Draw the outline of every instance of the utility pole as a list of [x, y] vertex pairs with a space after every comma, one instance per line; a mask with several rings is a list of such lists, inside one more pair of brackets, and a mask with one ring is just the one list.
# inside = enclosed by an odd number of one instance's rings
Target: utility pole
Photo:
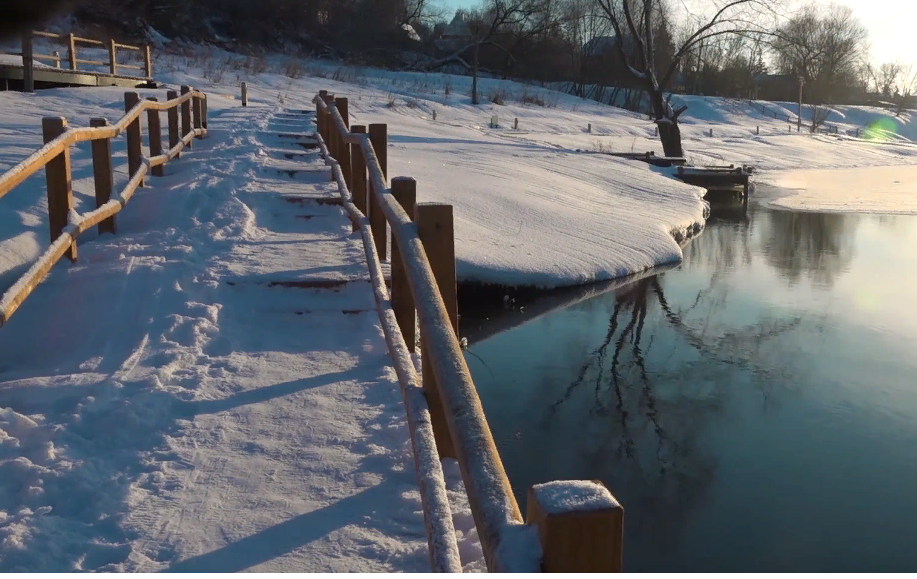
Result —
[[799, 77], [799, 89], [798, 104], [797, 127], [797, 132], [800, 132], [801, 128], [802, 107], [803, 91], [804, 78], [801, 74]]

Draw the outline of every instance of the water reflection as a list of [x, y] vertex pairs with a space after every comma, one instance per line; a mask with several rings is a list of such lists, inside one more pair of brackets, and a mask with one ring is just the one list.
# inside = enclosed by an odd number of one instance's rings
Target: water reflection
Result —
[[[837, 383], [881, 389], [885, 373], [869, 366], [870, 356], [858, 350], [862, 327], [831, 314], [838, 282], [861, 259], [863, 222], [874, 223], [883, 230], [914, 226], [914, 219], [779, 213], [753, 208], [713, 208], [706, 232], [685, 247], [685, 263], [675, 270], [641, 279], [628, 286], [566, 305], [509, 331], [493, 335], [471, 347], [474, 356], [468, 359], [511, 481], [521, 502], [529, 485], [557, 478], [597, 478], [606, 482], [626, 507], [625, 567], [630, 570], [849, 569], [876, 560], [853, 551], [833, 556], [832, 566], [816, 565], [846, 539], [837, 538], [780, 560], [762, 556], [767, 544], [783, 542], [788, 519], [823, 509], [834, 491], [817, 480], [842, 480], [835, 493], [842, 494], [858, 487], [857, 472], [840, 469], [808, 482], [806, 469], [834, 452], [831, 446], [820, 448], [813, 440], [835, 428], [852, 441], [836, 442], [842, 453], [860, 442], [857, 433], [874, 425], [864, 418], [868, 410], [836, 412]], [[904, 485], [882, 489], [891, 513], [905, 511], [917, 517], [917, 505]], [[870, 546], [893, 569], [900, 537], [878, 534]], [[835, 520], [813, 516], [798, 525], [812, 534], [834, 532], [840, 520], [858, 518], [849, 511]], [[903, 415], [911, 422], [917, 415], [917, 399], [909, 392]], [[792, 492], [776, 500], [775, 479], [792, 481]], [[890, 477], [900, 463], [883, 463], [884, 453], [875, 454]], [[906, 344], [917, 344], [917, 331], [904, 329]], [[916, 446], [917, 432], [902, 438]], [[738, 520], [751, 526], [736, 528]]]

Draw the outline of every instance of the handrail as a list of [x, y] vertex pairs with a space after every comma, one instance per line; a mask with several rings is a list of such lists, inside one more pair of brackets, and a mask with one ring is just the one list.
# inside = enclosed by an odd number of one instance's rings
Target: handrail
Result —
[[204, 93], [197, 91], [192, 91], [175, 99], [161, 103], [147, 100], [142, 100], [123, 116], [116, 124], [103, 127], [70, 129], [55, 139], [46, 144], [31, 155], [0, 176], [0, 199], [21, 182], [45, 166], [49, 160], [61, 153], [66, 147], [79, 142], [117, 137], [135, 120], [145, 111], [150, 110], [164, 111], [183, 103], [192, 98], [204, 98]]
[[500, 556], [501, 547], [524, 522], [497, 450], [467, 365], [418, 233], [417, 227], [385, 185], [385, 178], [372, 144], [367, 135], [350, 132], [336, 107], [329, 106], [318, 95], [313, 101], [323, 112], [329, 114], [337, 130], [347, 143], [357, 143], [361, 147], [372, 185], [373, 194], [390, 226], [404, 264], [408, 283], [417, 310], [420, 328], [425, 341], [425, 351], [436, 379], [451, 436], [488, 569], [495, 571], [512, 571], [518, 565], [529, 571], [536, 570], [538, 565]]
[[[176, 135], [178, 143], [166, 153], [150, 157], [144, 157], [138, 152], [138, 165], [128, 182], [118, 194], [92, 211], [68, 219], [68, 223], [34, 265], [0, 296], [0, 327], [5, 323], [44, 278], [53, 266], [75, 244], [79, 234], [115, 215], [125, 206], [150, 170], [166, 163], [173, 158], [196, 137], [201, 138], [206, 135], [206, 106], [195, 105], [186, 113], [194, 115], [194, 126], [184, 135]], [[36, 151], [27, 158], [0, 176], [0, 198], [27, 178], [67, 151], [74, 143], [114, 138], [128, 130], [144, 111], [172, 111], [192, 99], [206, 100], [206, 95], [199, 91], [189, 89], [179, 97], [163, 102], [140, 100], [116, 124], [108, 126], [68, 129]], [[138, 125], [134, 130], [139, 151], [140, 129]], [[67, 167], [68, 174], [62, 176], [69, 190], [70, 175]], [[128, 152], [130, 160], [130, 145], [131, 133], [128, 131]], [[151, 134], [150, 139], [161, 139], [161, 134]], [[126, 101], [129, 94], [138, 99], [135, 93], [125, 93]], [[109, 167], [111, 163], [109, 150], [107, 162]], [[175, 122], [175, 130], [180, 130]], [[72, 212], [72, 208], [63, 208]], [[95, 150], [93, 156], [96, 163]]]
[[385, 338], [402, 391], [408, 421], [421, 500], [430, 553], [431, 569], [435, 572], [461, 573], [462, 569], [442, 467], [437, 451], [429, 409], [409, 351], [393, 310], [368, 219], [355, 205], [339, 164], [330, 154], [321, 135], [316, 133], [315, 137], [326, 163], [331, 166], [333, 178], [337, 183], [344, 207], [351, 219], [360, 229], [377, 308]]

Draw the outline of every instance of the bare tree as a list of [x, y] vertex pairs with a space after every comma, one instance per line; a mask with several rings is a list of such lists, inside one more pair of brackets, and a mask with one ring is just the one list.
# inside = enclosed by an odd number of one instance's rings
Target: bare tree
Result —
[[770, 3], [760, 0], [713, 0], [713, 9], [703, 15], [694, 15], [696, 24], [687, 31], [671, 58], [671, 62], [664, 70], [659, 68], [654, 35], [656, 31], [654, 24], [660, 0], [596, 0], [614, 29], [616, 48], [629, 73], [641, 83], [649, 97], [651, 110], [659, 129], [659, 134], [666, 156], [677, 157], [684, 156], [678, 124], [678, 118], [688, 107], [684, 105], [675, 109], [671, 105], [665, 94], [682, 60], [696, 48], [716, 38], [729, 35], [745, 34], [764, 30], [763, 17], [774, 14]]
[[896, 86], [896, 100], [897, 110], [896, 114], [900, 116], [910, 103], [912, 97], [917, 91], [917, 65], [911, 63], [906, 65], [901, 64], [898, 79]]
[[859, 84], [863, 63], [868, 53], [868, 31], [847, 6], [832, 4], [825, 7], [811, 4], [806, 6], [776, 31], [772, 46], [778, 70], [782, 73], [802, 77], [808, 101], [820, 104], [842, 97], [845, 88]]
[[882, 63], [879, 68], [876, 80], [876, 90], [886, 97], [890, 97], [897, 89], [897, 84], [900, 76], [903, 71], [903, 65], [897, 61]]

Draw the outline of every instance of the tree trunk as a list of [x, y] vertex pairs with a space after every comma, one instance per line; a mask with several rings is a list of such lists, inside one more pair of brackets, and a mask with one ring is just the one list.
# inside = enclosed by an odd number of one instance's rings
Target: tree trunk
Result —
[[677, 123], [677, 118], [671, 118], [677, 116], [669, 105], [665, 100], [661, 90], [649, 90], [648, 92], [653, 111], [659, 131], [659, 135], [663, 148], [665, 157], [684, 157], [681, 139], [680, 130]]
[[478, 62], [479, 50], [479, 43], [475, 43], [474, 47], [473, 60], [472, 73], [473, 77], [472, 90], [472, 104], [475, 105], [479, 104], [478, 100], [477, 89]]

